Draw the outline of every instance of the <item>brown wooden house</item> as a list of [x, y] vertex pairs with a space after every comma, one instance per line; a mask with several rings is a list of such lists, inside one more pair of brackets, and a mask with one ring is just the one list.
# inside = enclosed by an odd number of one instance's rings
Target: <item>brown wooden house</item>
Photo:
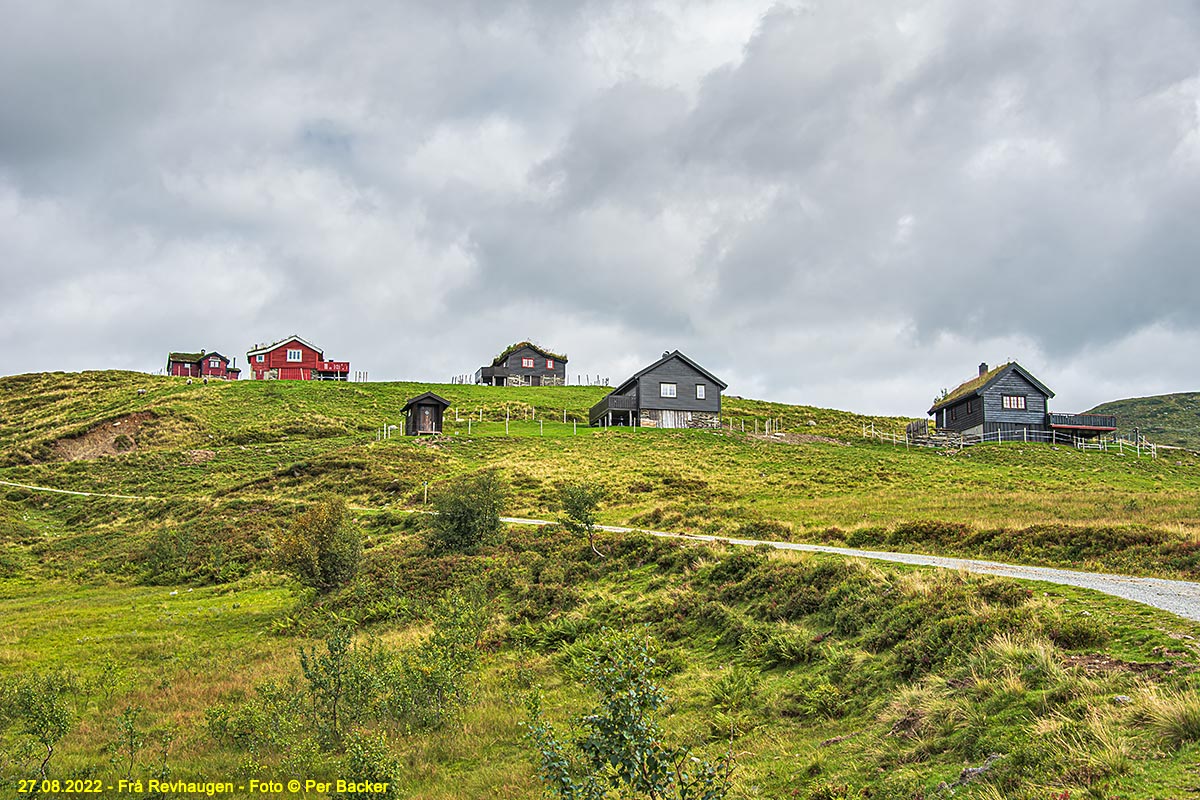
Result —
[[409, 400], [401, 411], [406, 415], [405, 430], [405, 435], [440, 434], [443, 429], [444, 412], [451, 405], [449, 401], [432, 392], [426, 392]]

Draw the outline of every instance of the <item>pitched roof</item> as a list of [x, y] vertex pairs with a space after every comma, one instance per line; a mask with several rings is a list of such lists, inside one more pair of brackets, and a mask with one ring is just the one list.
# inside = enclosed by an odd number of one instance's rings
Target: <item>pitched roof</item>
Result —
[[436, 394], [431, 391], [428, 391], [412, 398], [408, 400], [406, 404], [401, 408], [401, 413], [406, 412], [407, 410], [423, 400], [431, 400], [438, 403], [444, 407], [448, 407], [452, 404], [447, 400]]
[[493, 359], [492, 366], [501, 366], [511, 354], [523, 348], [530, 348], [545, 358], [560, 361], [565, 363], [569, 360], [566, 355], [553, 352], [543, 348], [528, 341], [523, 341], [508, 346], [497, 356]]
[[247, 352], [247, 356], [251, 356], [270, 352], [282, 345], [292, 341], [296, 341], [304, 345], [317, 352], [320, 356], [324, 357], [322, 348], [318, 347], [310, 342], [296, 335], [292, 335], [270, 344], [260, 345], [255, 345], [254, 348]]
[[1048, 397], [1053, 397], [1054, 393], [1015, 361], [998, 366], [975, 378], [969, 380], [961, 384], [942, 398], [936, 401], [927, 413], [932, 414], [941, 409], [957, 403], [968, 397], [981, 395], [987, 389], [1004, 375], [1011, 371], [1016, 371], [1023, 377]]
[[678, 358], [717, 385], [723, 390], [727, 388], [727, 384], [717, 378], [711, 373], [677, 350], [665, 354], [657, 361], [637, 372], [625, 381], [617, 386], [610, 394], [620, 392], [627, 388], [641, 377], [672, 359]]
[[170, 362], [189, 363], [195, 363], [206, 358], [215, 357], [219, 358], [228, 363], [230, 359], [215, 351], [209, 352], [203, 351], [194, 353], [182, 352], [173, 352], [169, 353], [168, 358]]

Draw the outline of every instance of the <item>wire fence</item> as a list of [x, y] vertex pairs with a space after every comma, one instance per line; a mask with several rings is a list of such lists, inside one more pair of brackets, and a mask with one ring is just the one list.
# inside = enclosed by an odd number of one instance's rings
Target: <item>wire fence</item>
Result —
[[873, 423], [869, 425], [863, 423], [862, 436], [897, 446], [956, 449], [985, 443], [1043, 443], [1068, 446], [1081, 450], [1092, 450], [1157, 458], [1161, 449], [1173, 449], [1147, 441], [1143, 438], [1134, 441], [1114, 436], [1083, 437], [1061, 431], [1023, 428], [976, 433], [959, 433], [951, 431], [930, 431], [922, 435], [914, 435], [911, 428], [903, 434], [876, 430]]

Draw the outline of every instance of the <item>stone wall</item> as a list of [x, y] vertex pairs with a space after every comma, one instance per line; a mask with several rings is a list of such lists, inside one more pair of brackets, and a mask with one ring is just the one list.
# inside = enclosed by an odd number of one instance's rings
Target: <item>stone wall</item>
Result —
[[663, 427], [663, 414], [674, 415], [675, 427], [695, 429], [711, 429], [720, 427], [719, 414], [712, 412], [690, 411], [671, 411], [665, 412], [653, 409], [641, 409], [639, 417], [639, 426], [653, 428]]

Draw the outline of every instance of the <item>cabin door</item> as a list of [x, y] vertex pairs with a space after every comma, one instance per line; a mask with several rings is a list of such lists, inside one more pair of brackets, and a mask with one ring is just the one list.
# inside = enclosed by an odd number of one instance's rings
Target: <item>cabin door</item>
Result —
[[429, 406], [420, 406], [418, 412], [418, 433], [435, 433], [433, 417], [433, 409]]

